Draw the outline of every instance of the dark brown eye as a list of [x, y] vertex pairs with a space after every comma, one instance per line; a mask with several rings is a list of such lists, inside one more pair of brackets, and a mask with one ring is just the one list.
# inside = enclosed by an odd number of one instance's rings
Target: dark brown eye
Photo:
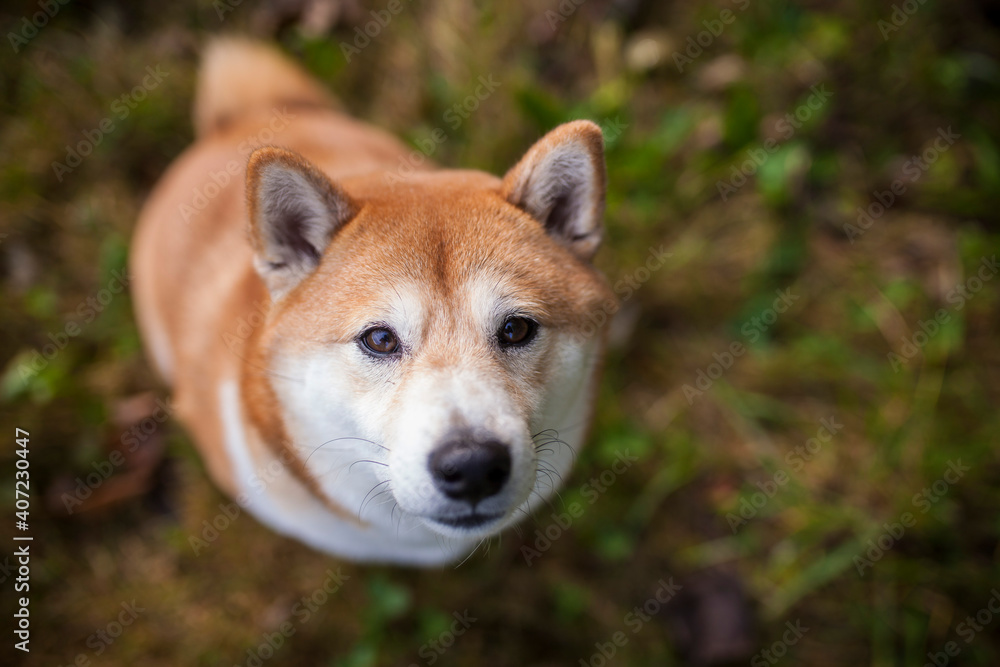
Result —
[[390, 329], [378, 327], [367, 331], [362, 338], [363, 345], [370, 351], [379, 355], [386, 355], [391, 354], [397, 350], [399, 345], [397, 337]]
[[529, 342], [533, 337], [537, 329], [537, 324], [532, 320], [522, 317], [509, 317], [503, 324], [498, 332], [498, 337], [499, 341], [502, 346], [512, 346], [523, 345]]

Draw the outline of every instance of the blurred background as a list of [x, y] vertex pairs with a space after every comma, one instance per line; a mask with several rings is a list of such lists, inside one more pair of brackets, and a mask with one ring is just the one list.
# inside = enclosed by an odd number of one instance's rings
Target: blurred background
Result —
[[[18, 0], [3, 3], [0, 111], [0, 363], [3, 638], [0, 662], [32, 665], [762, 665], [1000, 665], [1000, 346], [997, 342], [1000, 232], [1000, 3], [965, 0], [664, 1], [640, 0], [391, 0], [184, 0], [158, 4], [89, 0]], [[621, 296], [592, 436], [559, 499], [455, 568], [427, 571], [339, 563], [227, 511], [142, 354], [123, 274], [134, 220], [152, 185], [193, 138], [190, 115], [200, 45], [217, 33], [243, 33], [274, 41], [328, 85], [350, 113], [392, 131], [438, 162], [504, 173], [543, 132], [566, 120], [590, 117], [605, 128], [609, 182], [606, 243], [597, 260]], [[13, 641], [16, 426], [30, 432], [31, 653], [15, 651]]]

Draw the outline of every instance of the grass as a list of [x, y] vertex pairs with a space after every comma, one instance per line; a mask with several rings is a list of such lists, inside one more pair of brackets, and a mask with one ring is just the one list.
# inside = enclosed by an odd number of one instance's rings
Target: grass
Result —
[[[798, 665], [920, 665], [955, 641], [954, 664], [993, 665], [1000, 661], [1000, 617], [975, 632], [965, 619], [985, 609], [999, 580], [1000, 470], [997, 452], [1000, 351], [995, 341], [1000, 281], [989, 260], [998, 250], [1000, 83], [996, 13], [971, 2], [927, 2], [882, 37], [894, 5], [845, 0], [818, 3], [588, 3], [522, 2], [409, 3], [348, 63], [342, 47], [371, 16], [320, 35], [243, 2], [220, 17], [211, 3], [179, 2], [156, 8], [112, 3], [70, 3], [1, 66], [0, 234], [3, 433], [31, 432], [32, 653], [21, 656], [6, 639], [1, 653], [22, 664], [69, 664], [79, 655], [103, 665], [246, 664], [289, 626], [269, 664], [364, 665], [566, 665], [588, 660], [622, 630], [629, 642], [615, 649], [614, 665], [705, 664], [708, 651], [739, 637], [737, 582], [752, 613], [751, 643], [733, 652], [742, 664], [780, 641], [790, 622], [809, 628], [780, 661]], [[337, 563], [240, 516], [196, 555], [190, 542], [228, 501], [211, 484], [180, 425], [159, 425], [168, 461], [142, 493], [98, 511], [62, 516], [58, 491], [106, 461], [120, 434], [114, 415], [125, 398], [146, 390], [166, 398], [143, 358], [126, 293], [87, 310], [126, 262], [132, 225], [150, 187], [193, 137], [189, 119], [198, 44], [219, 31], [246, 31], [276, 39], [335, 91], [349, 111], [420, 146], [440, 126], [447, 134], [432, 155], [440, 163], [504, 172], [540, 133], [565, 120], [588, 116], [606, 127], [609, 182], [606, 246], [597, 259], [611, 281], [643, 279], [625, 300], [608, 359], [593, 436], [559, 500], [455, 569], [420, 571]], [[628, 615], [671, 576], [686, 589], [634, 632]], [[455, 127], [447, 114], [491, 74], [501, 86]], [[106, 121], [114, 125], [68, 173], [52, 166]], [[639, 458], [593, 499], [591, 483], [625, 450]], [[132, 599], [143, 610], [110, 646], [98, 637]], [[337, 569], [347, 577], [335, 594], [311, 610], [308, 600]], [[21, 3], [1, 11], [5, 36], [38, 7]], [[35, 357], [72, 322], [80, 328], [49, 361]], [[672, 256], [648, 278], [637, 269], [660, 246]], [[726, 9], [734, 13], [718, 35], [687, 51]], [[147, 65], [169, 73], [138, 100]], [[13, 612], [12, 576], [3, 574], [5, 619]], [[556, 518], [575, 502], [584, 510], [563, 530]], [[3, 471], [15, 470], [14, 443], [0, 449]], [[3, 484], [0, 496], [13, 522], [13, 484]], [[933, 141], [949, 128], [960, 136], [943, 149]], [[778, 313], [775, 293], [788, 294], [787, 309]]]

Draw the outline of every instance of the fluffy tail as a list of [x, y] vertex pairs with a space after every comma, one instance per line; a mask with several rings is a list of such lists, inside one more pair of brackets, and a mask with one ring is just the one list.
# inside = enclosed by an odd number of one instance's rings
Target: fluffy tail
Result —
[[195, 131], [200, 138], [221, 128], [246, 112], [267, 109], [284, 104], [301, 104], [321, 106], [335, 106], [333, 97], [296, 64], [274, 48], [258, 42], [240, 38], [228, 37], [211, 40], [205, 49], [198, 80], [194, 111]]

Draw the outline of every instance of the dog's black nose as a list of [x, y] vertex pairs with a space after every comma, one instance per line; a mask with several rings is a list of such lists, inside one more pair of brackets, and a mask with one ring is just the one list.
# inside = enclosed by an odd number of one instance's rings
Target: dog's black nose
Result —
[[436, 486], [442, 493], [455, 500], [464, 500], [474, 505], [481, 500], [497, 494], [502, 488], [510, 475], [511, 459], [508, 447], [497, 441], [475, 442], [459, 441], [443, 445], [432, 453], [429, 460], [429, 467]]

